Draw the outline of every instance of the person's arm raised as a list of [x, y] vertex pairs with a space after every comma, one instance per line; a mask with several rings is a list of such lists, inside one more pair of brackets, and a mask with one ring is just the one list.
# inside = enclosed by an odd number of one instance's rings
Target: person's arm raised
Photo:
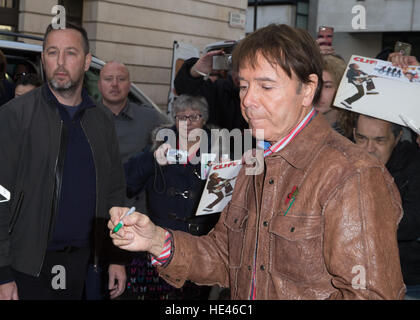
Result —
[[393, 52], [395, 53], [391, 53], [388, 57], [388, 61], [391, 61], [393, 65], [402, 68], [410, 66], [416, 66], [420, 65], [415, 56], [405, 56], [398, 52]]
[[223, 50], [213, 50], [215, 51], [210, 51], [203, 56], [191, 67], [190, 72], [191, 76], [195, 78], [197, 78], [204, 75], [208, 75], [212, 70], [213, 62], [213, 56], [223, 54]]

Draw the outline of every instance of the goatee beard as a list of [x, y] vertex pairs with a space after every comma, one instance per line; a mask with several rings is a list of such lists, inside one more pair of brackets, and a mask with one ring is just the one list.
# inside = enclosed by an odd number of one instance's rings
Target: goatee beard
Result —
[[80, 82], [81, 81], [72, 82], [74, 81], [69, 81], [64, 84], [60, 84], [54, 79], [50, 79], [49, 82], [51, 89], [57, 93], [58, 94], [64, 97], [65, 96], [67, 97], [73, 95], [76, 90]]
[[55, 79], [51, 79], [49, 82], [52, 88], [56, 91], [63, 92], [69, 90], [71, 90], [74, 86], [75, 88], [75, 82], [74, 84], [71, 80], [64, 84], [65, 85], [60, 85]]

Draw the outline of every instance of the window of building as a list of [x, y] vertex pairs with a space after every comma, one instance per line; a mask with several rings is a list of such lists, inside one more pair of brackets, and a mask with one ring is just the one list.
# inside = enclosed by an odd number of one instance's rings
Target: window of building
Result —
[[298, 3], [297, 1], [296, 16], [296, 27], [301, 28], [307, 30], [308, 28], [309, 5], [308, 1], [299, 1]]
[[[0, 0], [0, 31], [12, 31], [12, 32], [16, 30], [18, 25], [18, 16], [19, 0]], [[0, 39], [13, 40], [15, 37], [2, 34], [0, 34]]]
[[66, 10], [66, 20], [73, 23], [78, 25], [82, 25], [83, 15], [83, 0], [60, 0], [58, 4], [64, 6]]
[[[295, 26], [306, 30], [308, 29], [309, 2], [309, 0], [248, 0], [248, 6], [256, 8], [259, 6], [264, 6], [271, 5], [269, 6], [280, 5], [292, 5], [296, 7], [296, 19]], [[255, 8], [253, 12], [256, 12]]]

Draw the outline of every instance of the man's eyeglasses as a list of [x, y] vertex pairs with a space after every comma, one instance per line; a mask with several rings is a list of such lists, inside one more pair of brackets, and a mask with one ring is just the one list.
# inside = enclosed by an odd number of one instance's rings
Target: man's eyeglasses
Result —
[[195, 114], [191, 115], [185, 115], [175, 116], [175, 119], [179, 121], [187, 121], [188, 119], [192, 122], [195, 122], [201, 119], [202, 115], [200, 114]]

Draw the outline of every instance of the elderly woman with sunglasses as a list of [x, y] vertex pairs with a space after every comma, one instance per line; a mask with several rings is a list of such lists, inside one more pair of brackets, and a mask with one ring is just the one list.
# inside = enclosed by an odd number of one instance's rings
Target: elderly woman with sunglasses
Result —
[[[196, 217], [195, 212], [198, 206], [206, 181], [206, 177], [202, 177], [201, 161], [203, 153], [211, 153], [211, 151], [219, 151], [215, 158], [219, 158], [224, 151], [212, 149], [211, 133], [206, 124], [208, 117], [208, 106], [205, 99], [197, 96], [181, 95], [175, 100], [171, 114], [175, 124], [170, 126], [156, 128], [152, 134], [153, 138], [151, 147], [129, 160], [125, 165], [127, 184], [127, 196], [132, 197], [145, 190], [150, 219], [157, 225], [174, 230], [180, 230], [198, 235], [205, 234], [212, 229], [219, 218], [219, 214]], [[191, 296], [191, 287], [183, 292], [171, 288], [169, 299], [175, 299], [187, 298], [192, 299], [199, 298], [202, 293], [208, 294], [208, 290], [199, 290], [198, 287], [192, 286], [195, 290], [196, 297]]]

